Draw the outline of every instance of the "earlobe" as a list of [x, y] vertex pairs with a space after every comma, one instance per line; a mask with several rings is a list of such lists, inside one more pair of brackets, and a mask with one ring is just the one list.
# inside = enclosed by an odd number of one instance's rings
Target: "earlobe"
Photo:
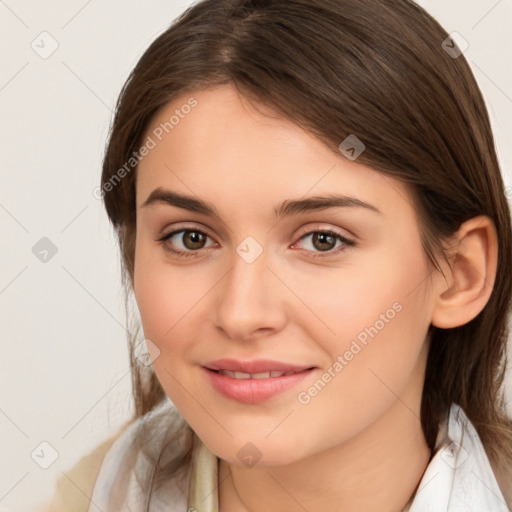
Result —
[[496, 277], [498, 254], [498, 245], [496, 229], [492, 220], [486, 216], [478, 216], [463, 223], [453, 238], [453, 251], [450, 267], [446, 274], [446, 279], [439, 274], [435, 290], [434, 305], [431, 322], [434, 326], [447, 329], [457, 327], [468, 323], [482, 311], [490, 298]]

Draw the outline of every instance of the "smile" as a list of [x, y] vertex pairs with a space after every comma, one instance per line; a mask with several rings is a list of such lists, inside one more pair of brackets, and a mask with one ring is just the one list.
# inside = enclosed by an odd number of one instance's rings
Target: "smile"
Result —
[[213, 389], [222, 396], [240, 403], [247, 404], [258, 404], [282, 394], [300, 384], [304, 379], [312, 374], [317, 369], [309, 368], [304, 370], [292, 372], [274, 371], [252, 373], [224, 370], [214, 370], [203, 366], [202, 370], [206, 375], [209, 383]]
[[284, 375], [291, 375], [298, 372], [289, 372], [277, 371], [254, 373], [250, 373], [234, 371], [226, 370], [218, 370], [219, 373], [226, 376], [237, 379], [264, 379], [271, 378], [280, 377]]

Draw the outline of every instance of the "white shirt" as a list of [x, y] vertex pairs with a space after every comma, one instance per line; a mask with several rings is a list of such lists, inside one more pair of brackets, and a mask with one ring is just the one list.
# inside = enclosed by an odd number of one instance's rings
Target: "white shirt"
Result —
[[[218, 512], [217, 476], [218, 459], [196, 435], [196, 443], [192, 461], [181, 480], [171, 478], [148, 498], [150, 486], [146, 480], [161, 453], [160, 462], [165, 461], [166, 453], [176, 454], [181, 445], [174, 443], [162, 448], [173, 433], [180, 431], [185, 422], [168, 398], [146, 415], [137, 419], [118, 437], [105, 456], [94, 488], [89, 512]], [[510, 512], [501, 492], [478, 434], [462, 409], [456, 404], [451, 405], [447, 419], [441, 424], [433, 457], [426, 469], [417, 490], [407, 512]]]

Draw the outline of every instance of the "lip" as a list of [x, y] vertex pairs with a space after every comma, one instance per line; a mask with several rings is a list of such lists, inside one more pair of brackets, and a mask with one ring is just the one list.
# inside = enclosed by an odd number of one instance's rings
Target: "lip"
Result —
[[297, 365], [289, 363], [271, 360], [265, 360], [263, 359], [251, 361], [240, 361], [229, 358], [225, 358], [209, 362], [203, 365], [205, 368], [212, 370], [226, 370], [250, 373], [258, 373], [274, 371], [291, 372], [301, 372], [314, 367], [311, 365]]
[[[271, 361], [256, 361], [242, 364], [233, 360], [222, 360], [218, 369], [237, 371], [243, 371], [247, 373], [257, 373], [274, 370], [287, 372], [294, 371], [295, 373], [278, 377], [273, 377], [257, 379], [250, 378], [246, 379], [238, 379], [224, 375], [206, 366], [202, 368], [214, 389], [225, 397], [246, 404], [259, 404], [294, 387], [314, 372], [317, 368], [309, 367], [304, 367]], [[231, 368], [225, 368], [231, 364]], [[252, 371], [246, 371], [249, 367]], [[226, 361], [230, 362], [226, 366]]]

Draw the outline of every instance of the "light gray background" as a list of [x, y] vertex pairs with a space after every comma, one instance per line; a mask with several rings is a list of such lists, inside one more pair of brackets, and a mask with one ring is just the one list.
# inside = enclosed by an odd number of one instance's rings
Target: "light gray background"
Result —
[[[131, 413], [129, 369], [124, 326], [125, 316], [119, 277], [118, 255], [115, 240], [100, 201], [93, 196], [93, 190], [99, 183], [101, 158], [114, 102], [126, 77], [147, 46], [192, 2], [185, 0], [153, 0], [149, 2], [113, 0], [66, 1], [0, 0], [0, 131], [1, 149], [0, 214], [1, 237], [0, 306], [3, 356], [0, 361], [0, 512], [34, 510], [52, 495], [55, 479], [95, 446], [116, 431]], [[441, 22], [448, 32], [457, 31], [470, 43], [466, 55], [486, 98], [495, 132], [500, 159], [508, 187], [512, 186], [512, 35], [512, 2], [508, 0], [426, 0], [419, 2]], [[59, 252], [43, 264], [31, 250], [42, 237], [49, 237]], [[48, 469], [43, 469], [30, 457], [35, 448], [41, 462], [48, 460], [51, 450], [39, 444], [46, 440], [60, 455]], [[34, 44], [40, 53], [58, 43], [58, 49], [45, 60], [30, 46]], [[39, 36], [45, 30], [52, 36]]]

